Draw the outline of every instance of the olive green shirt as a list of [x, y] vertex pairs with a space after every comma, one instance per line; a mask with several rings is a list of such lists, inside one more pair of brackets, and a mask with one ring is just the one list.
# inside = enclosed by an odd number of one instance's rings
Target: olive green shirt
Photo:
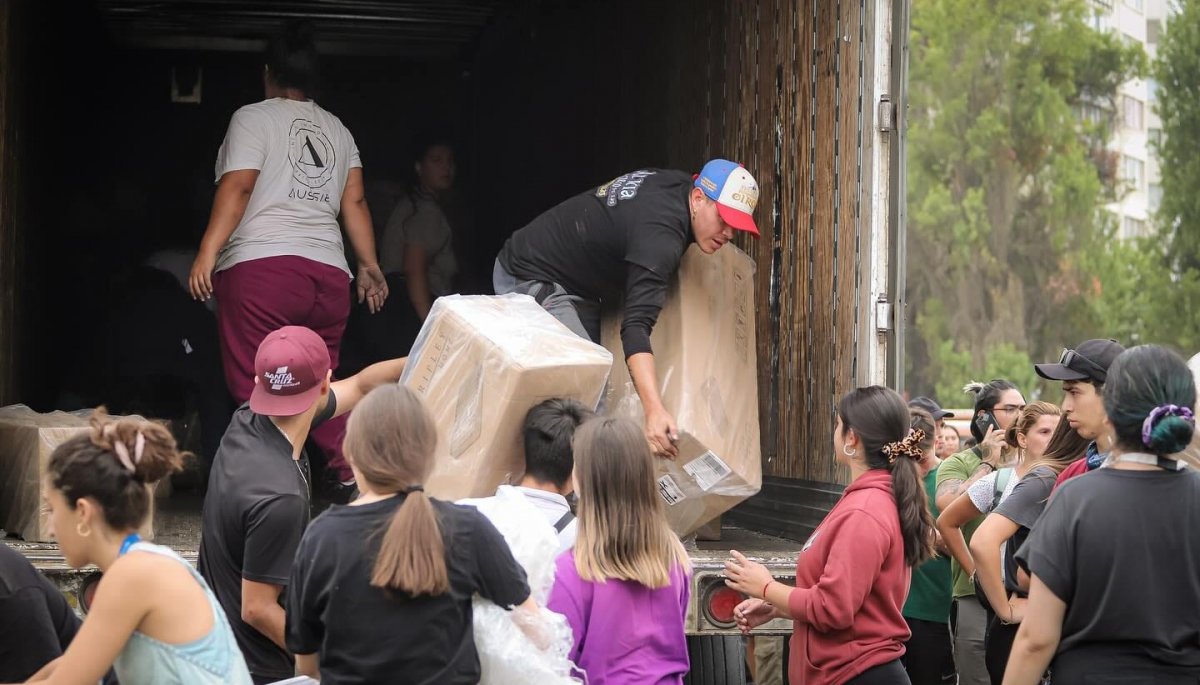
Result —
[[[967, 481], [983, 461], [976, 450], [972, 448], [951, 456], [941, 462], [937, 471], [936, 484], [939, 489], [945, 482], [953, 480]], [[972, 579], [956, 560], [952, 560], [951, 568], [954, 598], [966, 597], [975, 595]], [[968, 545], [974, 532], [982, 522], [985, 516], [984, 514], [962, 526], [962, 532]]]

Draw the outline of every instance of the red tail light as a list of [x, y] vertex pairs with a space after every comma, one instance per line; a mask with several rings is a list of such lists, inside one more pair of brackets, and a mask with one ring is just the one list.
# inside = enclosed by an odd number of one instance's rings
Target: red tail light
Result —
[[708, 619], [715, 625], [726, 628], [735, 626], [734, 610], [745, 598], [742, 594], [726, 587], [722, 581], [710, 587], [704, 599], [703, 607]]

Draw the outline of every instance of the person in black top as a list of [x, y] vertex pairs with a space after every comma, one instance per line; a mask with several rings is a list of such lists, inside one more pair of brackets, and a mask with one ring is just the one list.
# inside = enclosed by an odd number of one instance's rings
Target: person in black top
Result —
[[81, 622], [59, 590], [35, 569], [24, 556], [0, 541], [0, 682], [24, 682], [50, 662], [62, 655], [79, 630]]
[[1163, 347], [1148, 345], [1125, 350], [1108, 369], [1103, 401], [1115, 441], [1106, 466], [1067, 481], [1058, 488], [1016, 559], [1032, 575], [1026, 614], [1011, 651], [1004, 684], [1035, 685], [1053, 658], [1052, 678], [1055, 685], [1081, 685], [1085, 683], [1194, 683], [1200, 681], [1200, 528], [1193, 523], [1200, 518], [1200, 474], [1173, 457], [1187, 449], [1195, 431], [1196, 386], [1189, 368], [1177, 354]]
[[646, 434], [656, 455], [676, 455], [677, 423], [663, 405], [657, 385], [650, 336], [683, 253], [692, 242], [709, 255], [731, 240], [735, 229], [759, 235], [752, 216], [760, 192], [754, 178], [738, 164], [718, 159], [708, 162], [698, 176], [675, 170], [645, 169], [631, 172], [557, 205], [512, 235], [500, 252], [493, 272], [496, 294], [527, 293], [575, 333], [599, 343], [600, 305], [625, 301], [621, 337], [628, 367], [645, 411]]
[[402, 359], [379, 363], [346, 380], [330, 382], [330, 358], [323, 339], [308, 328], [288, 325], [269, 334], [257, 350], [255, 386], [249, 402], [236, 411], [217, 451], [204, 504], [198, 566], [226, 613], [255, 683], [265, 683], [292, 677], [295, 665], [285, 646], [282, 594], [287, 584], [295, 554], [310, 515], [311, 479], [303, 446], [311, 429], [329, 419], [347, 413], [375, 386], [399, 380], [406, 360]]
[[502, 607], [536, 610], [524, 572], [514, 559], [503, 537], [477, 509], [435, 500], [425, 495], [421, 485], [431, 470], [438, 436], [434, 422], [416, 394], [399, 384], [373, 389], [349, 420], [344, 448], [363, 495], [350, 505], [331, 507], [314, 521], [304, 535], [292, 571], [287, 602], [287, 646], [297, 654], [298, 671], [330, 685], [403, 682], [412, 685], [474, 684], [480, 681], [480, 664], [474, 643], [472, 599], [476, 593]]

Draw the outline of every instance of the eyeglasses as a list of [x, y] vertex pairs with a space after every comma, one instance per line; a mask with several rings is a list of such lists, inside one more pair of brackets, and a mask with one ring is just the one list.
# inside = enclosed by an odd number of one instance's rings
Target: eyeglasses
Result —
[[1023, 410], [1026, 405], [1022, 404], [1021, 405], [1011, 404], [1006, 405], [998, 405], [993, 408], [993, 412], [998, 411], [1009, 414]]
[[[1083, 365], [1092, 372], [1089, 374], [1102, 383], [1106, 380], [1106, 369], [1072, 349], [1064, 348], [1059, 361], [1060, 364], [1069, 368], [1073, 368], [1078, 371], [1087, 372], [1083, 369], [1079, 369], [1079, 365]], [[1073, 362], [1080, 362], [1073, 367]]]

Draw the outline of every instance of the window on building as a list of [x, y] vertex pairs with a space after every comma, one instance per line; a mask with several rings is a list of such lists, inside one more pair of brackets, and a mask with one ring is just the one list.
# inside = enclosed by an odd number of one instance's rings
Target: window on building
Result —
[[1144, 170], [1145, 164], [1142, 160], [1126, 155], [1122, 155], [1121, 176], [1122, 180], [1129, 185], [1131, 190], [1139, 192], [1142, 188], [1145, 172]]
[[1122, 96], [1122, 101], [1123, 123], [1125, 127], [1137, 130], [1141, 130], [1144, 125], [1144, 103], [1138, 99], [1128, 96]]
[[1149, 44], [1158, 44], [1162, 31], [1162, 19], [1148, 19], [1147, 22], [1146, 36], [1147, 36], [1146, 42]]
[[1106, 121], [1107, 115], [1103, 108], [1093, 103], [1084, 102], [1077, 107], [1077, 115], [1079, 119], [1095, 124], [1100, 124]]
[[1148, 187], [1148, 209], [1152, 212], [1157, 212], [1160, 207], [1162, 202], [1163, 190], [1161, 184], [1151, 183]]
[[1139, 12], [1143, 11], [1143, 0], [1124, 0], [1124, 4], [1128, 7], [1135, 10]]
[[1103, 8], [1109, 10], [1111, 10], [1113, 6], [1112, 0], [1093, 0], [1096, 7]]
[[1162, 130], [1159, 128], [1150, 128], [1148, 131], [1148, 141], [1152, 147], [1156, 148], [1161, 145], [1162, 139]]
[[1131, 239], [1146, 236], [1146, 221], [1130, 217], [1124, 217], [1122, 224], [1121, 235], [1122, 239]]
[[1093, 29], [1100, 33], [1108, 33], [1111, 29], [1111, 21], [1109, 11], [1099, 8], [1095, 8], [1093, 12], [1091, 24]]
[[1157, 101], [1158, 84], [1155, 79], [1146, 79], [1147, 91], [1147, 96], [1148, 102], [1153, 103]]

